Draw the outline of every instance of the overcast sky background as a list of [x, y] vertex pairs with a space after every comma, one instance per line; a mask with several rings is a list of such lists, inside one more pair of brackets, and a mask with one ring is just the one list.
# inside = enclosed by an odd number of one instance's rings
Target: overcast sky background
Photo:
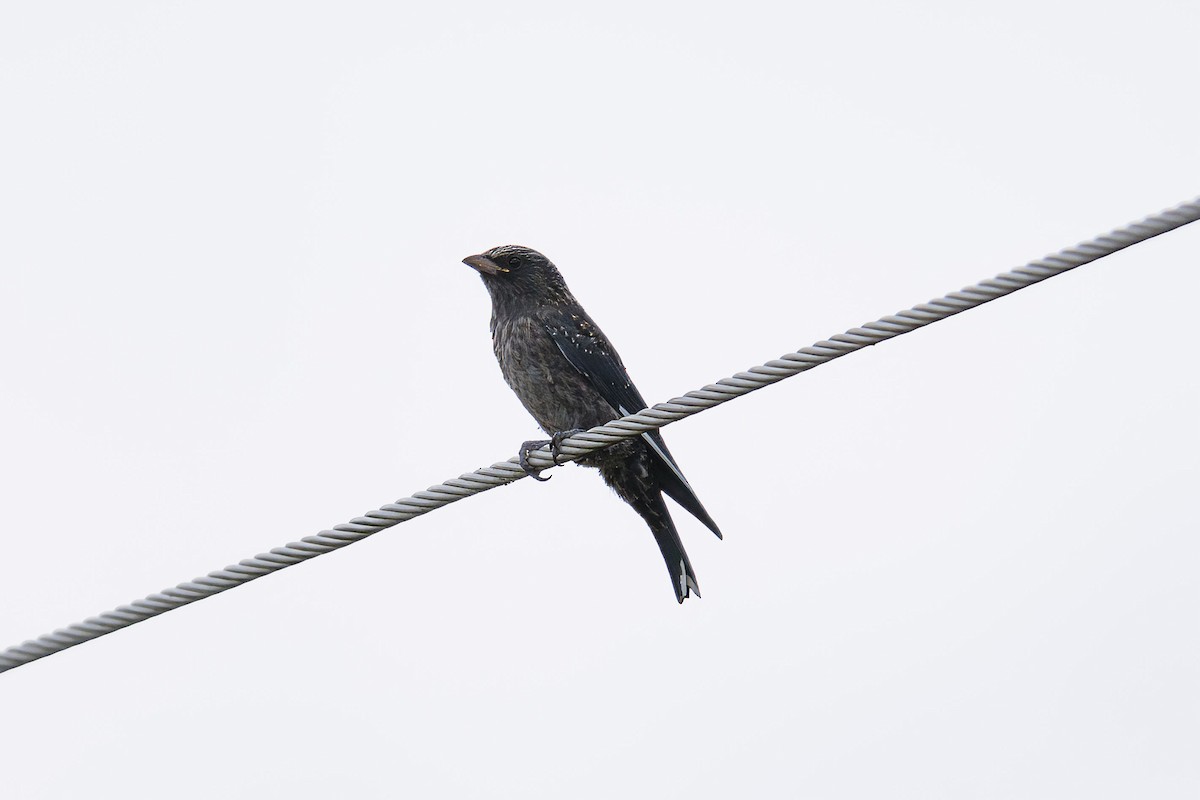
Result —
[[[0, 487], [5, 570], [0, 596], [1, 648], [331, 526], [444, 479], [507, 457], [538, 430], [502, 381], [489, 345], [487, 292], [460, 258], [504, 242], [543, 250], [616, 345], [647, 400], [657, 402], [1194, 197], [1200, 190], [1195, 58], [1200, 9], [1194, 2], [1038, 3], [588, 4], [7, 3], [0, 22]], [[1200, 456], [1195, 338], [1200, 224], [669, 427], [666, 439], [727, 540], [675, 511], [705, 597], [677, 607], [651, 534], [591, 471], [573, 467], [470, 499], [346, 549], [0, 676], [0, 749], [5, 797], [1036, 798], [1195, 797], [1200, 783], [1200, 549], [1195, 498]]]

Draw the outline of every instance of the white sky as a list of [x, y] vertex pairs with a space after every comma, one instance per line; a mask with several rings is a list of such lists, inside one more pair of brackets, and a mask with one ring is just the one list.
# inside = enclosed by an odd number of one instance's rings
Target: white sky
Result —
[[[443, 479], [509, 456], [538, 431], [504, 384], [490, 352], [487, 293], [460, 258], [499, 243], [524, 243], [546, 252], [618, 347], [647, 400], [656, 402], [1149, 214], [1200, 193], [1196, 60], [1200, 7], [1192, 1], [1129, 3], [592, 4], [574, 11], [560, 4], [6, 3], [0, 27], [0, 478], [5, 567], [0, 599], [1, 648], [333, 525]], [[1200, 785], [1200, 644], [1196, 494], [1200, 440], [1194, 339], [1200, 224], [668, 428], [666, 438], [727, 540], [675, 513], [705, 596], [677, 607], [650, 533], [591, 471], [571, 467], [460, 503], [350, 548], [0, 676], [0, 746], [5, 797], [1034, 798], [1195, 797]]]

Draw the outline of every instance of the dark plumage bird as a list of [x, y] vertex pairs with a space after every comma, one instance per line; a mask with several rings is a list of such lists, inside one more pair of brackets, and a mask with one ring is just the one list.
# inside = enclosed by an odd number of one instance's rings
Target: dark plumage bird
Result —
[[[528, 451], [550, 443], [554, 449], [564, 434], [594, 427], [647, 407], [645, 401], [631, 381], [620, 358], [604, 334], [574, 298], [556, 267], [541, 252], [509, 244], [463, 260], [479, 272], [492, 300], [491, 326], [494, 350], [507, 383], [551, 440], [523, 444], [520, 461], [534, 477], [539, 477], [524, 459]], [[662, 553], [679, 603], [693, 591], [700, 596], [696, 577], [662, 496], [664, 491], [720, 538], [721, 532], [701, 504], [669, 452], [659, 431], [652, 431], [581, 458], [577, 463], [598, 468], [604, 481], [647, 522]]]

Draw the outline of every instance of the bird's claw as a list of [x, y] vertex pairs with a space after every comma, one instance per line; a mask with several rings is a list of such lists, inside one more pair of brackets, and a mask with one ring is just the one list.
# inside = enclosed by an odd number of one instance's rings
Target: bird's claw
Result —
[[556, 466], [560, 464], [559, 458], [563, 455], [561, 448], [563, 442], [571, 437], [584, 432], [584, 429], [577, 429], [555, 432], [551, 437], [550, 442], [552, 458]]
[[549, 440], [532, 440], [523, 442], [519, 450], [518, 457], [519, 464], [528, 475], [538, 481], [544, 482], [549, 480], [551, 476], [543, 477], [540, 474], [543, 470], [530, 464], [528, 458], [529, 453], [549, 445], [551, 457], [555, 465], [559, 465], [559, 458], [563, 455], [561, 448], [563, 441], [583, 431], [583, 429], [574, 429], [554, 433]]
[[529, 453], [533, 451], [538, 450], [548, 444], [552, 444], [552, 440], [530, 440], [522, 443], [518, 453], [518, 463], [525, 473], [534, 479], [543, 482], [548, 481], [550, 477], [541, 477], [540, 474], [542, 470], [533, 466], [528, 460]]

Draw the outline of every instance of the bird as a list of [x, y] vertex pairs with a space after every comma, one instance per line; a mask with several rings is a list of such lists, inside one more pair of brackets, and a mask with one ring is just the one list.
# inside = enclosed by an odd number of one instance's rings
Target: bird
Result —
[[[562, 440], [581, 431], [647, 408], [614, 346], [571, 293], [557, 267], [539, 251], [517, 245], [502, 245], [462, 260], [479, 273], [493, 305], [490, 322], [494, 351], [504, 378], [531, 416], [552, 439], [523, 442], [518, 456], [522, 467], [537, 480], [546, 480], [526, 461], [529, 452], [549, 444], [556, 462]], [[699, 500], [666, 445], [660, 432], [656, 429], [577, 459], [580, 465], [597, 468], [603, 481], [641, 516], [650, 529], [666, 563], [677, 601], [681, 604], [693, 593], [700, 597], [698, 581], [662, 495], [666, 493], [722, 540], [722, 533]]]

